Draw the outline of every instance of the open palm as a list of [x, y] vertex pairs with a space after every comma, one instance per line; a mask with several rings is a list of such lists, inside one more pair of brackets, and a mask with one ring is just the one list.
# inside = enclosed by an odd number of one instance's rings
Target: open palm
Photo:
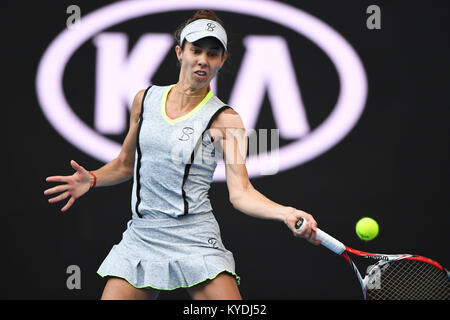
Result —
[[61, 201], [70, 197], [66, 204], [61, 210], [63, 212], [67, 210], [72, 206], [75, 201], [89, 190], [91, 186], [91, 176], [89, 172], [73, 160], [70, 163], [72, 167], [76, 172], [70, 176], [51, 176], [46, 178], [46, 182], [59, 182], [64, 183], [48, 189], [44, 191], [44, 195], [52, 195], [56, 193], [61, 193], [59, 195], [49, 199], [49, 203], [55, 203]]

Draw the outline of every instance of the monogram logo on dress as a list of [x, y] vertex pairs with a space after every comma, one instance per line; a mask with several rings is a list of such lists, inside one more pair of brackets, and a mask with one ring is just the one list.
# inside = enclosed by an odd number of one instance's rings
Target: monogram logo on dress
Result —
[[207, 29], [205, 30], [210, 31], [214, 31], [214, 28], [217, 26], [213, 23], [207, 23]]
[[182, 134], [178, 139], [181, 141], [188, 141], [193, 133], [194, 133], [194, 129], [190, 127], [184, 127], [182, 130]]
[[214, 249], [216, 249], [219, 247], [215, 244], [217, 244], [217, 239], [215, 238], [210, 238], [208, 241], [209, 245], [210, 243]]

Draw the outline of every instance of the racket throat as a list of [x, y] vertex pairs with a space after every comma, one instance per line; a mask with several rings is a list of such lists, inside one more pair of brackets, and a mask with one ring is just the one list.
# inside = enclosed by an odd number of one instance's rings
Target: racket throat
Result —
[[366, 283], [367, 281], [367, 277], [363, 279], [360, 272], [353, 261], [350, 258], [346, 252], [344, 252], [340, 255], [349, 263], [350, 266], [354, 272], [357, 278], [362, 290], [364, 300], [367, 300], [367, 287]]

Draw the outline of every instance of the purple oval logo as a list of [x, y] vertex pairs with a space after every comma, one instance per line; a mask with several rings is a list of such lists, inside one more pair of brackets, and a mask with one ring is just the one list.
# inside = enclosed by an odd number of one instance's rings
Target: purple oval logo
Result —
[[[273, 22], [297, 32], [315, 44], [327, 55], [334, 65], [338, 74], [340, 90], [336, 104], [329, 116], [316, 128], [310, 131], [304, 112], [304, 108], [291, 61], [296, 58], [288, 55], [286, 41], [280, 36], [248, 36], [243, 39], [247, 51], [236, 79], [229, 102], [241, 115], [247, 129], [252, 129], [258, 117], [259, 108], [255, 98], [260, 96], [262, 88], [249, 90], [250, 74], [256, 79], [267, 76], [271, 69], [261, 68], [258, 59], [264, 59], [257, 54], [259, 46], [265, 46], [267, 53], [282, 58], [283, 77], [272, 83], [271, 91], [280, 95], [270, 103], [276, 103], [278, 107], [273, 107], [274, 116], [280, 135], [295, 141], [274, 152], [250, 156], [247, 160], [247, 168], [250, 177], [271, 174], [298, 166], [322, 154], [340, 142], [352, 129], [360, 118], [365, 105], [367, 93], [367, 78], [362, 64], [357, 54], [349, 43], [337, 32], [324, 22], [311, 15], [291, 6], [273, 1], [260, 1], [255, 6], [255, 1], [230, 0], [207, 3], [210, 9], [236, 13], [256, 17]], [[62, 83], [65, 67], [73, 54], [87, 41], [103, 30], [123, 22], [147, 15], [184, 10], [195, 10], [204, 6], [204, 1], [155, 0], [157, 1], [130, 1], [114, 3], [83, 16], [79, 27], [61, 32], [52, 42], [45, 52], [38, 66], [36, 81], [37, 95], [43, 112], [50, 123], [65, 139], [82, 151], [103, 162], [109, 162], [120, 153], [121, 144], [107, 138], [101, 133], [87, 125], [74, 113], [65, 97]], [[224, 164], [218, 164], [214, 177], [215, 181], [225, 181]], [[168, 42], [169, 35], [159, 34], [161, 43], [165, 43], [169, 46], [174, 44]], [[151, 84], [140, 81], [138, 89], [142, 89]], [[289, 105], [289, 113], [284, 112]]]

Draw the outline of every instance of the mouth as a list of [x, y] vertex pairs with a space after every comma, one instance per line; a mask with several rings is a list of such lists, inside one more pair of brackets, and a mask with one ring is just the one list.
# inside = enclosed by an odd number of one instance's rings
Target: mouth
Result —
[[206, 78], [207, 74], [205, 71], [198, 70], [198, 71], [193, 72], [200, 78]]

